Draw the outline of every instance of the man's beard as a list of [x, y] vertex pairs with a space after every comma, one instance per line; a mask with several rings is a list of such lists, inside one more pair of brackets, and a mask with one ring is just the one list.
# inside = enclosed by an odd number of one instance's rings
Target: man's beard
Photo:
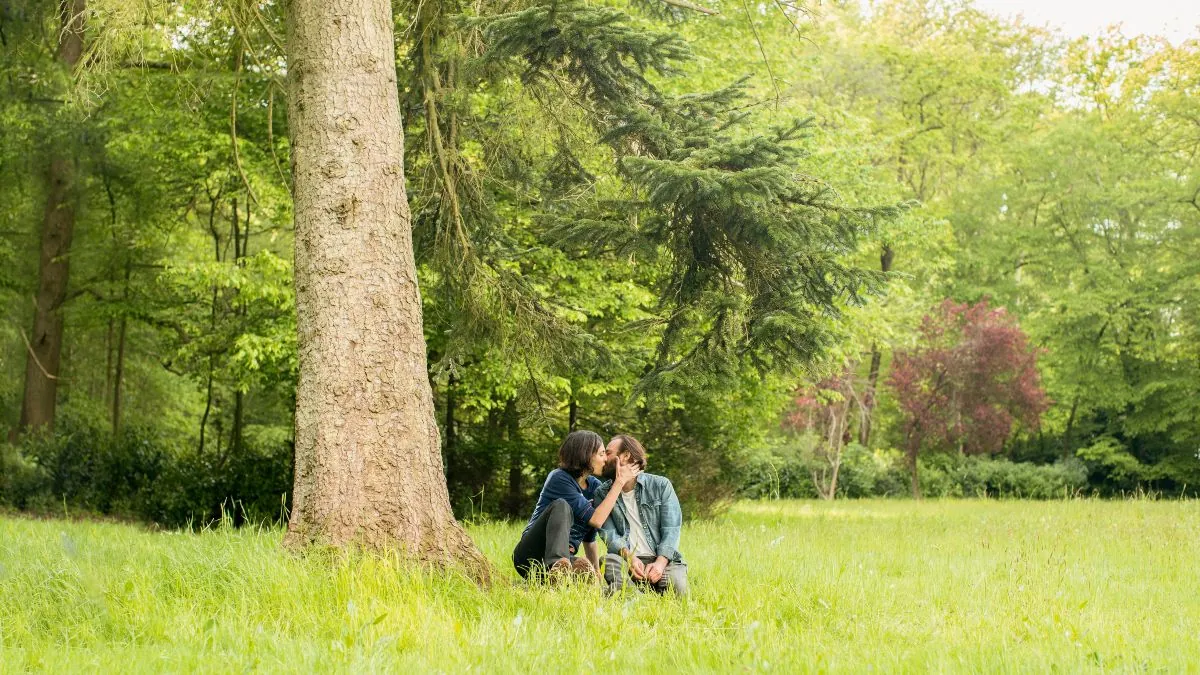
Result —
[[617, 460], [614, 458], [607, 461], [604, 466], [601, 475], [602, 478], [606, 480], [615, 480], [616, 474]]

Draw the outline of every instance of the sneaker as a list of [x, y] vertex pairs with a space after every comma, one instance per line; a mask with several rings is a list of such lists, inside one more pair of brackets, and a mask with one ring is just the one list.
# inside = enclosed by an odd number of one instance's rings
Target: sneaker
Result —
[[595, 568], [589, 560], [582, 557], [574, 559], [572, 563], [572, 571], [577, 577], [590, 582], [596, 582], [598, 579]]

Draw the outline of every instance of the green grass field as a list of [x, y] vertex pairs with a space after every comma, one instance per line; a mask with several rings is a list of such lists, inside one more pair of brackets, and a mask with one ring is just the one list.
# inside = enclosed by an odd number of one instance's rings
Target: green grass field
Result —
[[282, 531], [247, 528], [186, 534], [102, 523], [0, 519], [0, 671], [141, 672], [329, 671], [352, 672], [584, 672], [599, 671], [952, 672], [1107, 671], [1200, 672], [1200, 501], [1081, 502], [904, 501], [743, 503], [717, 521], [687, 524], [680, 547], [689, 562], [692, 596], [685, 601], [648, 595], [602, 598], [595, 587], [543, 588], [517, 583], [507, 559], [520, 527], [514, 524], [476, 524], [470, 531], [504, 575], [504, 583], [486, 592], [461, 579], [406, 572], [387, 560], [363, 557], [291, 556], [278, 547]]

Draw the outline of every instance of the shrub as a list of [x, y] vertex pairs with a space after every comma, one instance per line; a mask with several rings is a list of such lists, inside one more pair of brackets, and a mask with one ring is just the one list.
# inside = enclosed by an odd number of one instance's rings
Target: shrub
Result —
[[147, 521], [170, 527], [211, 522], [221, 517], [224, 508], [235, 522], [278, 520], [284, 512], [292, 478], [292, 445], [287, 435], [265, 428], [248, 427], [240, 453], [198, 454], [194, 448], [177, 446], [150, 428], [129, 427], [117, 439], [105, 430], [67, 418], [55, 436], [29, 436], [17, 444], [0, 447], [0, 504], [30, 511], [57, 511], [63, 508]]
[[[1005, 458], [937, 454], [920, 459], [923, 493], [929, 497], [973, 497], [1047, 499], [1064, 498], [1086, 488], [1088, 481], [1088, 469], [1082, 462], [1073, 459], [1053, 464], [1013, 462]], [[906, 497], [909, 493], [910, 477], [904, 465], [902, 452], [894, 449], [869, 450], [853, 443], [846, 446], [842, 459], [837, 497], [841, 498]], [[740, 495], [745, 498], [815, 498], [817, 494], [806, 466], [803, 453], [786, 446], [752, 459], [743, 467]]]
[[870, 450], [856, 443], [848, 444], [844, 452], [839, 480], [838, 496], [850, 498], [883, 497], [907, 496], [909, 489], [905, 474], [901, 467], [902, 455], [898, 450], [882, 449]]
[[34, 463], [23, 457], [18, 448], [6, 443], [0, 443], [0, 505], [18, 509], [28, 509], [32, 501], [36, 500], [45, 482], [44, 474]]
[[1087, 486], [1088, 472], [1086, 466], [1080, 461], [1072, 459], [1049, 465], [1038, 465], [1030, 463], [1017, 463], [1004, 459], [986, 459], [975, 457], [969, 457], [953, 470], [965, 496], [984, 496], [1005, 498], [1048, 499], [1060, 498], [1074, 494]]

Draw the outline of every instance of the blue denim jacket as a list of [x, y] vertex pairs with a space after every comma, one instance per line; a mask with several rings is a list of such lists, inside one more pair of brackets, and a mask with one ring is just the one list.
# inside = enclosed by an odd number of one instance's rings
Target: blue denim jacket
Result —
[[[647, 542], [657, 555], [662, 556], [673, 562], [683, 562], [678, 550], [682, 521], [682, 512], [677, 496], [669, 479], [659, 475], [640, 473], [635, 488], [635, 497]], [[610, 553], [618, 553], [623, 548], [628, 548], [628, 521], [623, 503], [619, 498], [600, 531]], [[600, 504], [613, 485], [609, 481], [597, 489], [593, 499], [593, 504]]]

